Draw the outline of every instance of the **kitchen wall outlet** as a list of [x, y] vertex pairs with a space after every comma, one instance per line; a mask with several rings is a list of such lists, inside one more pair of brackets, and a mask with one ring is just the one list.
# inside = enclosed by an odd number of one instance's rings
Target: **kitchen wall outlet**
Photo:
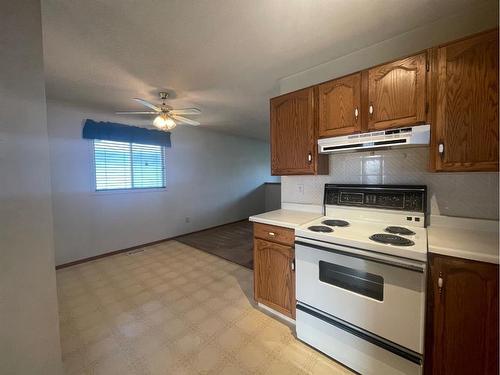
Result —
[[185, 219], [185, 223], [190, 223], [190, 217], [186, 217]]
[[297, 184], [297, 193], [300, 195], [304, 195], [304, 184]]

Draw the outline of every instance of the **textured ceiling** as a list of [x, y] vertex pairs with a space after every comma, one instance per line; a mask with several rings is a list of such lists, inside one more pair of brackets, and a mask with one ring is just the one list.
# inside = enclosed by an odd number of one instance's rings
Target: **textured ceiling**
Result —
[[70, 0], [42, 0], [45, 65], [48, 98], [87, 106], [106, 111], [142, 109], [130, 98], [139, 97], [157, 102], [157, 92], [167, 88], [175, 98], [168, 103], [176, 107], [196, 106], [204, 112], [197, 118], [206, 128], [263, 139], [268, 137], [269, 98], [277, 94], [277, 85], [280, 78], [293, 74], [473, 6], [478, 0], [350, 0], [258, 0], [250, 1], [228, 0], [108, 0], [92, 1]]

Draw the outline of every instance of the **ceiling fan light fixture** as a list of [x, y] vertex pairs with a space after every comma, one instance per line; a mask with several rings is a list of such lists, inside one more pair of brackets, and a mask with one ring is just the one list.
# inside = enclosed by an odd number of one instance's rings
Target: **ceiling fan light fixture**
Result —
[[177, 126], [177, 123], [194, 126], [200, 125], [200, 123], [189, 118], [183, 117], [185, 115], [189, 116], [194, 115], [198, 115], [202, 112], [196, 108], [185, 108], [175, 109], [165, 103], [166, 100], [169, 96], [167, 92], [159, 92], [162, 103], [158, 105], [153, 104], [146, 100], [139, 98], [133, 98], [133, 100], [147, 107], [149, 109], [145, 111], [117, 111], [116, 114], [123, 115], [156, 115], [153, 121], [154, 126], [159, 129], [165, 131], [169, 131], [173, 129]]
[[154, 126], [162, 130], [171, 130], [176, 127], [177, 124], [176, 124], [174, 120], [167, 115], [165, 114], [161, 114], [157, 116], [156, 117], [153, 122]]

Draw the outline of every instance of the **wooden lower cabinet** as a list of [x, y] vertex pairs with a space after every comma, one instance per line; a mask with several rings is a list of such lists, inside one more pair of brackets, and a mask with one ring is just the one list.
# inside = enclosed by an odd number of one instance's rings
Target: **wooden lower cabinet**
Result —
[[[289, 244], [282, 244], [254, 237], [254, 297], [256, 301], [265, 305], [291, 318], [295, 319], [295, 283], [294, 260], [294, 248]], [[255, 224], [256, 227], [262, 224]], [[287, 230], [293, 232], [293, 230], [285, 229]]]
[[435, 375], [488, 375], [498, 374], [499, 349], [498, 342], [498, 296], [499, 290], [497, 265], [438, 255], [431, 255], [428, 295], [427, 328], [425, 364], [425, 373]]

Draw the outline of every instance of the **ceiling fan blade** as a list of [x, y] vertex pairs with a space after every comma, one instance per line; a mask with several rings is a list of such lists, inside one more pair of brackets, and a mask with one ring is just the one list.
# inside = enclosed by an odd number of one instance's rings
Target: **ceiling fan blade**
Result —
[[176, 115], [172, 115], [171, 117], [183, 123], [191, 125], [196, 126], [200, 125], [200, 123], [196, 121], [188, 119], [184, 117]]
[[173, 109], [169, 112], [173, 115], [196, 115], [201, 114], [201, 111], [199, 109], [195, 108], [185, 108], [183, 109]]
[[145, 100], [138, 98], [134, 98], [132, 99], [156, 111], [159, 112], [161, 111], [161, 108]]
[[147, 115], [156, 114], [159, 112], [149, 111], [117, 111], [116, 114], [121, 115]]

